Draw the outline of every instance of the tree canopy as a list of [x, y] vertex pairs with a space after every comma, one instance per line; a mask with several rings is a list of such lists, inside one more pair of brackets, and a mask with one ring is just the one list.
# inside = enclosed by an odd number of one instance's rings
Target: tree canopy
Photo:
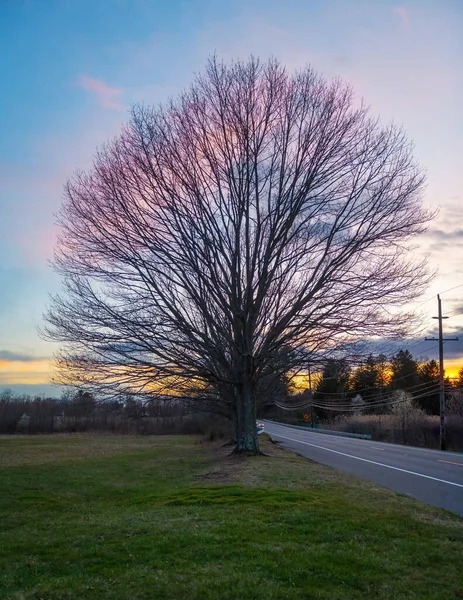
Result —
[[277, 377], [303, 364], [308, 354], [316, 355], [372, 334], [391, 337], [405, 332], [411, 317], [401, 309], [427, 285], [426, 263], [410, 259], [408, 252], [413, 238], [423, 231], [432, 215], [421, 207], [424, 175], [413, 159], [411, 146], [400, 127], [379, 124], [364, 106], [357, 106], [351, 88], [339, 80], [326, 81], [309, 66], [291, 76], [275, 59], [262, 63], [256, 59], [226, 64], [214, 57], [188, 89], [161, 107], [136, 106], [121, 135], [100, 149], [90, 171], [76, 174], [67, 184], [59, 219], [61, 230], [54, 265], [63, 278], [64, 293], [54, 298], [47, 316], [46, 336], [62, 344], [58, 359], [58, 382], [81, 386], [103, 394], [167, 394], [208, 398], [234, 419], [238, 450], [258, 451], [255, 423], [256, 389], [265, 378]]

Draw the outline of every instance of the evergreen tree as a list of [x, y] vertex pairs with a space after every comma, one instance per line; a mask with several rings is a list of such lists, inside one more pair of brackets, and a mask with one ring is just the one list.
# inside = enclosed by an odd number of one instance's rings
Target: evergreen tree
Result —
[[[334, 407], [338, 404], [345, 404], [347, 400], [347, 394], [349, 390], [349, 382], [351, 374], [351, 370], [346, 358], [340, 359], [328, 359], [325, 365], [317, 385], [313, 400], [328, 404]], [[321, 409], [317, 409], [317, 414], [322, 418], [330, 417], [340, 413]]]
[[461, 388], [463, 387], [463, 367], [459, 370], [458, 377], [457, 386]]
[[435, 390], [427, 396], [419, 398], [417, 400], [418, 405], [430, 414], [439, 414], [439, 392], [438, 388], [439, 380], [439, 366], [436, 360], [434, 359], [422, 364], [418, 368], [419, 384], [425, 384], [420, 390], [420, 394], [428, 390], [431, 386], [435, 386]]
[[352, 376], [350, 389], [353, 394], [360, 394], [367, 403], [370, 397], [378, 395], [379, 389], [380, 376], [376, 358], [371, 353], [362, 365], [355, 370]]
[[409, 350], [401, 350], [392, 358], [391, 365], [391, 373], [392, 371], [390, 386], [393, 390], [408, 390], [419, 384], [418, 365], [417, 361], [413, 357]]

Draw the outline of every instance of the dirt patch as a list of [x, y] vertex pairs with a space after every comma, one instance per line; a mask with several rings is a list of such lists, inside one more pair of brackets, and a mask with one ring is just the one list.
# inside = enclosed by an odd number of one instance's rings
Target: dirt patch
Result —
[[226, 483], [244, 483], [247, 485], [260, 485], [259, 477], [253, 476], [255, 470], [259, 471], [258, 464], [265, 463], [270, 460], [272, 463], [274, 458], [280, 458], [288, 460], [288, 452], [266, 436], [261, 438], [260, 443], [262, 454], [255, 456], [249, 456], [237, 454], [233, 454], [234, 445], [230, 444], [225, 444], [219, 441], [202, 443], [206, 451], [213, 460], [213, 467], [208, 463], [208, 470], [196, 476], [196, 480], [204, 483], [206, 482], [228, 484]]
[[202, 482], [227, 483], [234, 483], [239, 482], [243, 471], [246, 467], [247, 462], [254, 459], [259, 460], [260, 457], [248, 457], [243, 455], [233, 454], [234, 444], [224, 444], [223, 441], [217, 441], [213, 442], [207, 442], [203, 444], [206, 451], [213, 460], [213, 466], [208, 465], [208, 470], [196, 477], [196, 479]]
[[221, 470], [215, 471], [210, 471], [206, 473], [202, 474], [196, 476], [195, 479], [202, 481], [211, 481], [215, 483], [226, 483], [231, 481], [231, 474], [229, 471]]

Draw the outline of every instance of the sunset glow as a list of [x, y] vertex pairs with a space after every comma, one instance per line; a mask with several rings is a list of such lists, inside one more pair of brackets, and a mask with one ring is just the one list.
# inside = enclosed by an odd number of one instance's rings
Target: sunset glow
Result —
[[457, 379], [459, 374], [459, 372], [463, 366], [461, 360], [457, 359], [455, 360], [446, 360], [445, 363], [445, 373], [446, 377], [450, 377], [452, 379]]
[[51, 375], [52, 366], [50, 361], [42, 360], [37, 361], [0, 361], [0, 387], [8, 387], [9, 385], [28, 384], [40, 385], [49, 383]]

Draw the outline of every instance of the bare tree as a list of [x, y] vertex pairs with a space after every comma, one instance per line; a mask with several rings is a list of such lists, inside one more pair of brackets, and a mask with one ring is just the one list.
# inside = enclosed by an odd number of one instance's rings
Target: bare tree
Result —
[[397, 429], [401, 430], [402, 436], [402, 443], [406, 444], [409, 443], [409, 434], [411, 433], [414, 426], [418, 425], [418, 429], [423, 429], [422, 424], [426, 414], [418, 405], [411, 394], [403, 390], [395, 390], [393, 393], [392, 412], [394, 419], [394, 424]]
[[67, 184], [59, 221], [62, 231], [55, 256], [55, 268], [64, 278], [64, 294], [54, 298], [48, 314], [46, 336], [63, 344], [58, 359], [59, 383], [73, 383], [106, 393], [168, 394], [212, 399], [234, 419], [238, 451], [258, 452], [255, 419], [257, 387], [266, 377], [301, 366], [309, 353], [318, 353], [372, 334], [390, 337], [404, 332], [410, 317], [399, 309], [422, 291], [427, 282], [425, 264], [407, 261], [410, 240], [425, 229], [431, 215], [420, 206], [424, 176], [413, 160], [404, 132], [393, 126], [382, 127], [363, 107], [355, 107], [351, 88], [339, 81], [326, 82], [309, 67], [292, 76], [274, 60], [264, 64], [255, 59], [226, 65], [213, 57], [189, 89], [163, 107], [134, 107], [131, 120], [119, 137], [98, 151], [92, 170], [78, 174]]

